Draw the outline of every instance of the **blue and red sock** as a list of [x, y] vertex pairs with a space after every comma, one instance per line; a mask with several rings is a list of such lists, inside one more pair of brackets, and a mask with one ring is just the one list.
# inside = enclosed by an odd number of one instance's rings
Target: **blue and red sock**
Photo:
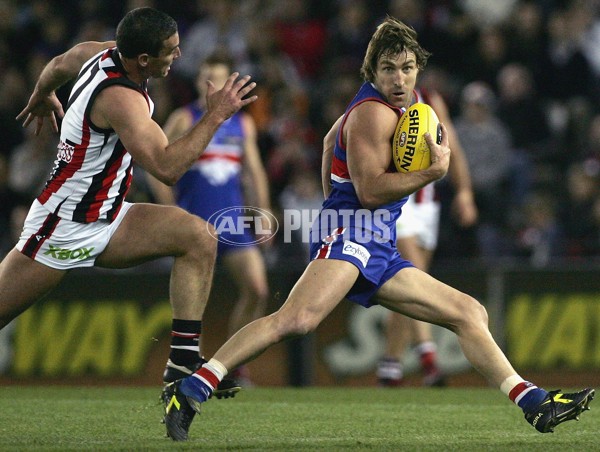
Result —
[[535, 410], [544, 400], [547, 396], [548, 392], [532, 383], [523, 379], [517, 374], [506, 379], [501, 386], [501, 390], [507, 394], [509, 398], [525, 412], [530, 412]]
[[226, 368], [219, 362], [213, 359], [204, 364], [197, 372], [181, 381], [180, 388], [183, 394], [192, 398], [200, 402], [204, 402], [208, 400], [220, 382], [227, 373]]

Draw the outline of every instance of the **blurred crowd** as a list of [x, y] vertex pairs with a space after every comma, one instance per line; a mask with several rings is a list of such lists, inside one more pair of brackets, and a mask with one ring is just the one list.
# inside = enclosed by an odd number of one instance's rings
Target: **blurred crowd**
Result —
[[[448, 105], [469, 162], [480, 218], [476, 226], [462, 230], [444, 207], [437, 259], [520, 257], [542, 267], [557, 257], [578, 260], [600, 256], [600, 0], [259, 0], [177, 1], [173, 2], [97, 0], [0, 0], [0, 255], [4, 255], [15, 243], [30, 202], [39, 192], [53, 165], [58, 137], [47, 129], [38, 138], [13, 119], [24, 106], [41, 70], [51, 58], [81, 41], [113, 39], [117, 22], [130, 9], [144, 5], [157, 7], [173, 16], [178, 22], [183, 56], [175, 63], [168, 78], [151, 80], [149, 90], [156, 105], [155, 120], [162, 125], [171, 111], [195, 98], [194, 81], [199, 62], [216, 50], [226, 50], [234, 57], [238, 72], [251, 74], [258, 85], [259, 100], [247, 108], [259, 127], [259, 145], [271, 184], [272, 204], [278, 216], [286, 208], [318, 209], [322, 200], [320, 177], [321, 141], [329, 127], [342, 113], [361, 83], [359, 70], [366, 47], [376, 24], [389, 13], [416, 28], [421, 44], [434, 54], [419, 81], [422, 87], [440, 92]], [[128, 197], [129, 201], [154, 201], [141, 168], [136, 168], [134, 185]], [[276, 243], [270, 253], [294, 257], [294, 251], [280, 251], [290, 244]], [[451, 185], [441, 182], [443, 201], [451, 197]], [[70, 88], [68, 84], [57, 93], [64, 102]]]

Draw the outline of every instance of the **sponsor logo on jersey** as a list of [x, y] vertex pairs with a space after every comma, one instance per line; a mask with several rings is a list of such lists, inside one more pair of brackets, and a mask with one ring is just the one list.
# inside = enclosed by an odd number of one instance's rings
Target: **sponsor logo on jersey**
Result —
[[60, 141], [60, 142], [57, 147], [58, 147], [58, 152], [57, 156], [59, 160], [62, 160], [68, 163], [71, 162], [72, 159], [75, 151], [74, 146], [68, 144], [62, 141]]
[[366, 268], [368, 262], [371, 256], [368, 250], [363, 246], [345, 239], [343, 249], [343, 254], [350, 255], [354, 257], [360, 261], [364, 268]]
[[87, 258], [91, 258], [90, 252], [94, 250], [94, 247], [87, 248], [83, 247], [78, 249], [72, 250], [58, 247], [51, 244], [49, 246], [50, 248], [43, 255], [50, 255], [52, 258], [60, 260], [82, 260]]

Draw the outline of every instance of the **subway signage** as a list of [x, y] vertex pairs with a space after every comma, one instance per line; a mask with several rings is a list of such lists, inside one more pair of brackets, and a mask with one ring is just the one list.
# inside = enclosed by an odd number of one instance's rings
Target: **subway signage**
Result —
[[31, 308], [19, 317], [12, 333], [12, 344], [13, 356], [9, 372], [16, 376], [37, 375], [47, 377], [93, 375], [103, 376], [138, 375], [144, 371], [153, 345], [170, 331], [171, 321], [171, 311], [168, 301], [156, 304], [146, 309], [138, 302], [130, 300], [103, 300], [92, 303], [85, 301], [75, 301], [67, 303], [55, 302], [44, 303]]
[[507, 305], [505, 327], [507, 354], [517, 369], [549, 369], [561, 368], [578, 370], [583, 369], [600, 368], [600, 293], [561, 293], [524, 293], [514, 295]]

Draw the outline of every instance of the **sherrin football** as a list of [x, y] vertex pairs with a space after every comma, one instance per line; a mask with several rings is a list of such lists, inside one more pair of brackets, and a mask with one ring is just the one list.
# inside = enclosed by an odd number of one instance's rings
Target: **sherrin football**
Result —
[[392, 156], [396, 168], [398, 172], [408, 172], [420, 170], [428, 168], [431, 163], [430, 150], [425, 138], [425, 133], [429, 132], [435, 138], [437, 143], [441, 144], [441, 129], [437, 115], [429, 105], [422, 103], [415, 103], [409, 107], [406, 111], [400, 118], [394, 134], [392, 146]]

